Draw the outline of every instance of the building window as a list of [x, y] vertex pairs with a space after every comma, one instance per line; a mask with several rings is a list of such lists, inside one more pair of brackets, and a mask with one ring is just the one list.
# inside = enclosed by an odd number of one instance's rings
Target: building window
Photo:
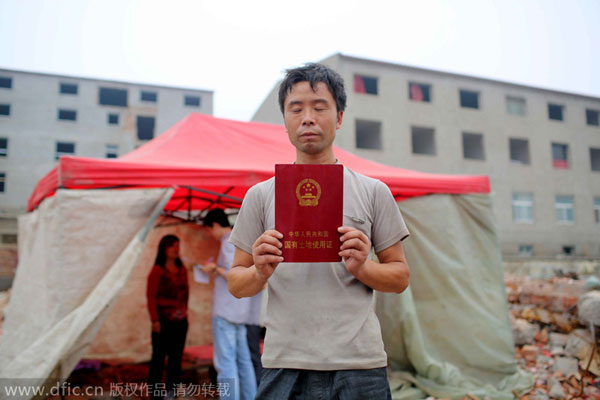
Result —
[[127, 90], [123, 89], [105, 88], [101, 87], [99, 90], [99, 105], [105, 105], [123, 107], [127, 107]]
[[597, 110], [587, 109], [586, 110], [586, 121], [588, 125], [596, 126], [600, 126], [600, 117], [599, 119], [600, 111]]
[[138, 139], [143, 140], [151, 140], [154, 136], [155, 118], [146, 116], [137, 116], [137, 133]]
[[590, 152], [591, 170], [594, 171], [600, 171], [600, 148], [590, 148]]
[[596, 224], [600, 224], [600, 197], [595, 197], [594, 200], [594, 212], [595, 220]]
[[186, 95], [184, 98], [184, 104], [185, 106], [189, 106], [200, 107], [201, 101], [200, 97], [198, 96], [194, 96]]
[[463, 155], [465, 159], [469, 159], [484, 160], [485, 158], [483, 146], [483, 135], [475, 133], [469, 133], [463, 132], [462, 136], [463, 148]]
[[8, 153], [8, 139], [6, 138], [0, 138], [0, 157], [7, 157]]
[[157, 102], [157, 94], [156, 92], [148, 91], [141, 91], [140, 98], [141, 101], [148, 102]]
[[566, 144], [552, 143], [552, 149], [553, 167], [557, 169], [566, 169], [569, 167], [568, 158], [568, 145]]
[[106, 144], [106, 158], [117, 158], [118, 156], [118, 145], [116, 144]]
[[356, 130], [356, 148], [361, 149], [374, 149], [378, 150], [382, 149], [381, 130], [381, 122], [376, 121], [360, 120], [357, 119], [355, 124]]
[[562, 105], [553, 104], [549, 103], [548, 106], [548, 111], [549, 119], [554, 120], [562, 121], [563, 119], [563, 110], [564, 106]]
[[7, 116], [11, 115], [10, 114], [10, 105], [8, 104], [0, 104], [0, 115]]
[[434, 129], [430, 128], [416, 127], [411, 127], [412, 147], [412, 152], [415, 154], [421, 154], [434, 155], [436, 154], [435, 145], [434, 133]]
[[557, 195], [555, 204], [556, 210], [557, 220], [559, 223], [563, 223], [572, 224], [574, 221], [573, 196], [567, 195]]
[[575, 246], [571, 245], [566, 245], [562, 246], [562, 253], [567, 256], [573, 256], [575, 252]]
[[469, 108], [478, 109], [479, 107], [479, 94], [480, 93], [471, 91], [465, 90], [460, 90], [460, 103], [461, 107], [465, 108]]
[[531, 257], [534, 255], [533, 246], [534, 245], [519, 245], [519, 256], [522, 257]]
[[6, 175], [4, 172], [0, 172], [0, 193], [4, 193], [5, 191], [5, 185]]
[[69, 110], [59, 109], [58, 112], [58, 119], [61, 120], [76, 121], [76, 118], [77, 114], [75, 110]]
[[76, 84], [64, 83], [60, 83], [60, 93], [63, 94], [70, 94], [77, 95], [78, 93], [78, 85]]
[[515, 115], [523, 116], [526, 112], [526, 103], [525, 99], [520, 97], [506, 96], [506, 109], [508, 114]]
[[0, 76], [0, 88], [6, 88], [11, 89], [12, 87], [12, 78], [3, 76]]
[[514, 163], [523, 164], [530, 164], [529, 151], [528, 140], [526, 139], [510, 138], [509, 141], [510, 161]]
[[422, 102], [430, 102], [431, 100], [430, 91], [432, 85], [409, 82], [409, 99], [413, 101]]
[[357, 93], [369, 94], [378, 95], [378, 82], [377, 78], [360, 75], [354, 75], [354, 92]]
[[512, 200], [513, 220], [516, 222], [533, 222], [533, 198], [531, 193], [513, 193]]
[[17, 235], [15, 234], [2, 234], [1, 237], [1, 242], [4, 244], [17, 244]]
[[119, 123], [119, 116], [118, 114], [110, 113], [108, 115], [108, 124], [113, 125], [118, 125]]
[[67, 155], [71, 155], [75, 154], [75, 143], [69, 142], [56, 142], [55, 160], [56, 159], [57, 160], [62, 156]]

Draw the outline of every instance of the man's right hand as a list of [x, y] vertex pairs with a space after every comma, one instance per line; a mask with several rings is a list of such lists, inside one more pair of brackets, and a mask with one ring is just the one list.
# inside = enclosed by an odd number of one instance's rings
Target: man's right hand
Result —
[[283, 261], [281, 247], [282, 249], [282, 244], [280, 240], [284, 237], [281, 233], [275, 230], [268, 230], [261, 235], [255, 242], [252, 247], [252, 255], [257, 274], [266, 282], [273, 273], [278, 264]]
[[201, 267], [201, 271], [205, 273], [206, 274], [210, 274], [216, 271], [217, 267], [217, 265], [213, 262], [207, 262]]

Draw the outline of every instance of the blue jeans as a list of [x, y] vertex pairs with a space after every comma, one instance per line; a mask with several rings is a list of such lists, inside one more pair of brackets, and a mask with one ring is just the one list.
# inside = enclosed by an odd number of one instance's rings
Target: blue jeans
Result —
[[221, 399], [250, 400], [254, 399], [257, 388], [255, 374], [249, 351], [246, 335], [246, 329], [244, 324], [234, 324], [221, 317], [213, 317], [212, 322], [213, 330], [214, 352], [213, 358], [214, 366], [217, 371], [217, 381], [220, 387], [218, 389]]
[[386, 367], [373, 369], [355, 370], [321, 371], [290, 369], [270, 369], [264, 368], [256, 397], [257, 400], [280, 400], [284, 399], [307, 400], [331, 400], [335, 399], [342, 400], [391, 400], [391, 392], [387, 378]]

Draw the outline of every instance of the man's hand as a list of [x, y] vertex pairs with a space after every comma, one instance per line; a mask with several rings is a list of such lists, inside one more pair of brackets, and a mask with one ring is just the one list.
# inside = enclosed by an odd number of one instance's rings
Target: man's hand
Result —
[[210, 262], [206, 263], [202, 266], [201, 271], [205, 273], [206, 274], [210, 274], [216, 271], [217, 265], [213, 262]]
[[280, 241], [283, 237], [281, 233], [275, 230], [268, 230], [256, 240], [252, 247], [252, 255], [257, 275], [266, 282], [273, 273], [278, 264], [283, 261], [281, 249], [282, 245]]
[[348, 271], [358, 278], [362, 268], [363, 268], [368, 257], [371, 247], [371, 242], [365, 234], [353, 227], [342, 226], [338, 228], [338, 232], [342, 234], [340, 238], [341, 243], [339, 255], [344, 259]]
[[367, 259], [371, 249], [371, 242], [365, 234], [355, 228], [343, 226], [337, 229], [342, 235], [340, 239], [342, 243], [340, 250], [339, 255], [343, 257], [348, 271], [359, 280], [372, 289], [383, 292], [402, 293], [408, 286], [409, 282], [410, 270], [406, 260], [402, 244], [400, 240], [394, 244], [376, 253], [379, 262], [375, 262]]
[[161, 326], [160, 321], [153, 321], [152, 324], [152, 332], [160, 333], [161, 329]]

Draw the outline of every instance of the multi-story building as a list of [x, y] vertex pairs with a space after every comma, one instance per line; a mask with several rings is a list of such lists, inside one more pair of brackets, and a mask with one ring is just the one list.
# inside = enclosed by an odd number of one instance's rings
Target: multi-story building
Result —
[[[346, 83], [348, 103], [341, 128], [335, 140], [337, 146], [368, 159], [394, 166], [434, 173], [459, 174], [484, 174], [490, 176], [494, 211], [502, 251], [505, 256], [527, 256], [550, 257], [564, 255], [599, 258], [600, 251], [600, 98], [549, 90], [522, 85], [334, 54], [321, 62], [340, 72]], [[253, 116], [254, 121], [282, 123], [282, 117], [278, 107], [276, 86]]]
[[61, 155], [114, 158], [126, 153], [166, 130], [191, 112], [213, 114], [213, 95], [211, 91], [82, 78], [0, 69], [0, 265], [12, 262], [5, 260], [7, 246], [13, 254], [17, 234], [16, 217], [25, 211], [28, 198], [39, 179], [51, 170]]

